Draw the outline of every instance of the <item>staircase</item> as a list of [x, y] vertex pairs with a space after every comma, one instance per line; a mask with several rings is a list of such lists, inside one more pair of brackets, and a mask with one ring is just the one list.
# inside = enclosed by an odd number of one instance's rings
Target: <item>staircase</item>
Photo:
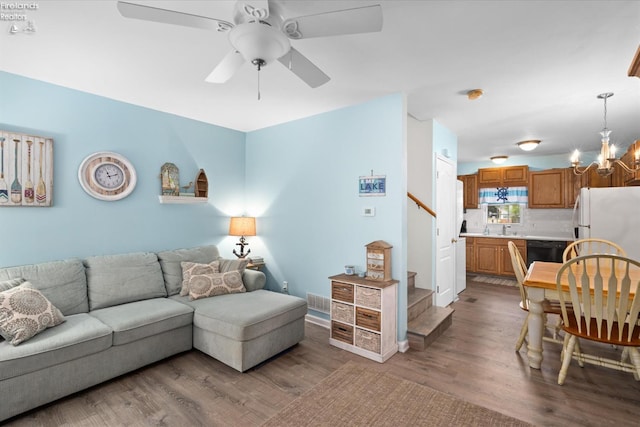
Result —
[[408, 272], [408, 305], [407, 309], [408, 323], [408, 335], [409, 347], [415, 350], [423, 351], [443, 333], [452, 323], [452, 315], [454, 310], [449, 307], [441, 307], [433, 306], [433, 291], [414, 287], [416, 272]]

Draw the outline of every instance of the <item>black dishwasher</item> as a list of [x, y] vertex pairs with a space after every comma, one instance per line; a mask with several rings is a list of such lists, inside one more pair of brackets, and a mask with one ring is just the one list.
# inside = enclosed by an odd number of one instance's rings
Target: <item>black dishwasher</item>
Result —
[[530, 266], [531, 263], [535, 261], [562, 262], [562, 256], [567, 244], [565, 241], [534, 240], [527, 240], [527, 266]]

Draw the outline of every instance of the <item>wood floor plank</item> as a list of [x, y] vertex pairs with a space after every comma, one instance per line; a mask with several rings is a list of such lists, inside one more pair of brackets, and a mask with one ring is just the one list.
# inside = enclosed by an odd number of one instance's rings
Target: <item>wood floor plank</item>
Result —
[[[180, 354], [9, 420], [8, 426], [178, 426], [258, 426], [348, 361], [355, 361], [368, 367], [425, 385], [468, 401], [540, 426], [637, 426], [640, 421], [640, 382], [636, 382], [631, 374], [591, 365], [580, 368], [573, 361], [564, 386], [557, 386], [560, 345], [544, 342], [544, 359], [541, 370], [529, 369], [525, 345], [518, 353], [513, 349], [526, 314], [518, 308], [519, 294], [517, 288], [469, 281], [466, 289], [452, 306], [455, 310], [452, 326], [423, 352], [398, 353], [382, 365], [328, 344], [329, 330], [307, 323], [305, 339], [296, 346], [242, 374], [196, 350]], [[599, 348], [611, 355], [619, 354], [620, 350], [584, 342], [583, 350]]]

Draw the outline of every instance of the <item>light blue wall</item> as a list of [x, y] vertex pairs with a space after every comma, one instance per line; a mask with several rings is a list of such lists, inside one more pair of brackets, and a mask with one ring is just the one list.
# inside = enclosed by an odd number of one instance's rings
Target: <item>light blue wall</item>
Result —
[[[571, 152], [564, 154], [538, 156], [533, 154], [516, 156], [510, 156], [506, 162], [498, 166], [504, 166], [529, 165], [530, 170], [534, 171], [555, 168], [566, 168], [571, 166], [569, 159]], [[458, 175], [472, 174], [476, 173], [479, 168], [483, 168], [498, 167], [488, 159], [487, 161], [475, 162], [458, 163]], [[597, 157], [598, 153], [594, 152], [581, 153], [582, 164], [587, 165]]]
[[[252, 240], [252, 250], [264, 256], [267, 263], [268, 284], [271, 289], [280, 289], [283, 280], [288, 281], [290, 293], [303, 297], [309, 292], [330, 297], [329, 276], [343, 272], [345, 264], [354, 264], [359, 271], [365, 269], [365, 245], [376, 240], [384, 240], [392, 245], [392, 276], [401, 281], [399, 289], [398, 338], [406, 339], [406, 159], [406, 110], [404, 96], [396, 94], [362, 104], [252, 132], [247, 135], [247, 177], [246, 182], [248, 211], [258, 217], [258, 236]], [[387, 176], [387, 192], [385, 197], [358, 197], [358, 177], [369, 173]], [[377, 211], [374, 217], [361, 216], [362, 207], [373, 207]]]
[[434, 153], [450, 159], [455, 163], [457, 162], [458, 152], [457, 136], [455, 134], [435, 120], [432, 120], [433, 142]]
[[[54, 141], [54, 181], [53, 206], [49, 208], [11, 207], [0, 208], [0, 267], [91, 255], [169, 249], [221, 243], [220, 250], [231, 255], [232, 241], [226, 235], [229, 215], [244, 213], [245, 133], [211, 125], [6, 73], [0, 71], [0, 130], [52, 137]], [[120, 201], [108, 202], [92, 198], [83, 191], [77, 179], [77, 169], [86, 156], [97, 151], [115, 151], [125, 156], [133, 163], [138, 175], [138, 185], [130, 196]], [[201, 205], [173, 205], [159, 204], [160, 183], [159, 176], [161, 164], [172, 161], [180, 168], [182, 185], [193, 180], [199, 168], [206, 170], [209, 181], [209, 203]]]
[[[246, 214], [257, 216], [258, 236], [248, 238], [253, 255], [265, 256], [269, 288], [277, 290], [284, 279], [289, 281], [290, 293], [305, 297], [307, 291], [329, 297], [328, 276], [342, 272], [345, 264], [353, 264], [364, 270], [365, 244], [380, 239], [393, 244], [392, 261], [393, 277], [399, 280], [398, 338], [406, 339], [406, 102], [403, 95], [393, 95], [366, 103], [247, 134], [2, 72], [0, 72], [0, 129], [54, 138], [54, 187], [52, 208], [0, 207], [0, 267], [103, 254], [150, 251], [217, 243], [223, 256], [229, 257], [237, 239], [227, 236], [228, 216]], [[97, 151], [115, 151], [127, 157], [137, 170], [138, 184], [131, 196], [111, 203], [94, 199], [83, 191], [76, 176], [79, 165], [87, 155]], [[171, 205], [159, 203], [161, 164], [172, 161], [180, 168], [182, 185], [194, 179], [199, 168], [205, 169], [209, 180], [209, 203], [201, 205]], [[386, 197], [358, 197], [358, 176], [371, 173], [387, 175]], [[375, 207], [375, 217], [361, 216], [362, 207]]]

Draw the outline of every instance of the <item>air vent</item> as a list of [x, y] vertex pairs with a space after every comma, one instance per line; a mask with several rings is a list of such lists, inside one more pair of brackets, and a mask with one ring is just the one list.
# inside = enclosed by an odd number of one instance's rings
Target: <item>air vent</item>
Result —
[[330, 299], [323, 296], [310, 293], [307, 293], [307, 297], [308, 309], [328, 314], [330, 313]]

